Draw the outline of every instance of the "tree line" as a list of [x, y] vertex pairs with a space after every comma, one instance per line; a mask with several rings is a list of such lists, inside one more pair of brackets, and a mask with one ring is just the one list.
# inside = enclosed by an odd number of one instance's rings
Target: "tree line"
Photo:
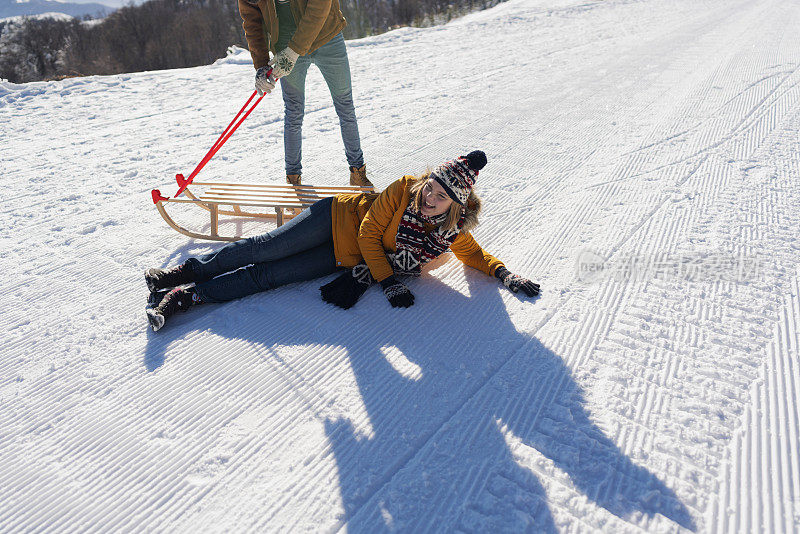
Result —
[[[208, 64], [224, 56], [231, 45], [246, 47], [236, 0], [149, 0], [142, 4], [124, 6], [102, 20], [86, 20], [50, 18], [28, 18], [0, 23], [0, 77], [15, 83], [97, 74], [107, 74], [188, 67]], [[502, 0], [339, 0], [348, 24], [344, 31], [345, 38], [356, 38], [381, 33], [399, 26], [426, 26], [446, 21], [465, 12], [492, 6]]]

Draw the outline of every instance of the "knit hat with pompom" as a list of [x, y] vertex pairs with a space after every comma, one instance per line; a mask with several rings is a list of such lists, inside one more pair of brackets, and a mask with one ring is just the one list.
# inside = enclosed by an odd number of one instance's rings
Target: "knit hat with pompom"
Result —
[[436, 180], [445, 190], [452, 200], [463, 206], [466, 202], [477, 178], [479, 172], [485, 165], [487, 161], [484, 151], [475, 150], [466, 155], [445, 163], [433, 170], [430, 176]]

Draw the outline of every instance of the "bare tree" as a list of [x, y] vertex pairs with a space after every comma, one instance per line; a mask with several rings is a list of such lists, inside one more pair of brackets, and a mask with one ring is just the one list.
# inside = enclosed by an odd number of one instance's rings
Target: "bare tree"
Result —
[[[246, 46], [236, 2], [229, 0], [150, 0], [140, 5], [128, 4], [99, 22], [86, 23], [77, 20], [27, 19], [10, 31], [0, 25], [0, 76], [14, 82], [22, 82], [71, 75], [108, 74], [146, 70], [177, 68], [207, 64], [223, 56], [231, 45]], [[429, 25], [438, 20], [449, 19], [472, 8], [474, 2], [481, 7], [490, 7], [502, 0], [339, 0], [348, 22], [344, 35], [349, 39], [380, 33], [402, 25]]]

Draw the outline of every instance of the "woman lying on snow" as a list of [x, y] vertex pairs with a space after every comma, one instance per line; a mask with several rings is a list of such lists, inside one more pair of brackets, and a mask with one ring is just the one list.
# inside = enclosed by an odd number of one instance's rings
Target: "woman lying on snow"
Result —
[[[474, 151], [419, 177], [406, 176], [394, 182], [382, 193], [345, 194], [320, 200], [287, 223], [266, 234], [230, 243], [217, 251], [198, 258], [189, 258], [183, 264], [168, 270], [150, 268], [144, 273], [154, 306], [146, 311], [153, 330], [159, 330], [174, 313], [201, 303], [223, 302], [291, 283], [319, 278], [347, 268], [340, 276], [320, 288], [324, 301], [349, 309], [376, 280], [393, 307], [410, 307], [415, 297], [396, 276], [419, 276], [421, 266], [450, 249], [461, 262], [497, 278], [515, 293], [522, 289], [530, 298], [539, 294], [539, 285], [508, 271], [500, 261], [482, 249], [469, 233], [478, 223], [481, 202], [473, 190], [475, 179], [486, 163], [485, 153]], [[177, 287], [192, 283], [193, 287]]]

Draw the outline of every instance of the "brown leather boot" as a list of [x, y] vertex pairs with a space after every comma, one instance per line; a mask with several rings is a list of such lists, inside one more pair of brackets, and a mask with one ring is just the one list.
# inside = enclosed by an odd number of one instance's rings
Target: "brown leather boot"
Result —
[[367, 179], [366, 174], [366, 167], [362, 166], [358, 168], [350, 166], [350, 185], [355, 186], [374, 188], [374, 185]]
[[287, 183], [293, 185], [301, 185], [301, 175], [299, 174], [287, 174], [286, 177]]

